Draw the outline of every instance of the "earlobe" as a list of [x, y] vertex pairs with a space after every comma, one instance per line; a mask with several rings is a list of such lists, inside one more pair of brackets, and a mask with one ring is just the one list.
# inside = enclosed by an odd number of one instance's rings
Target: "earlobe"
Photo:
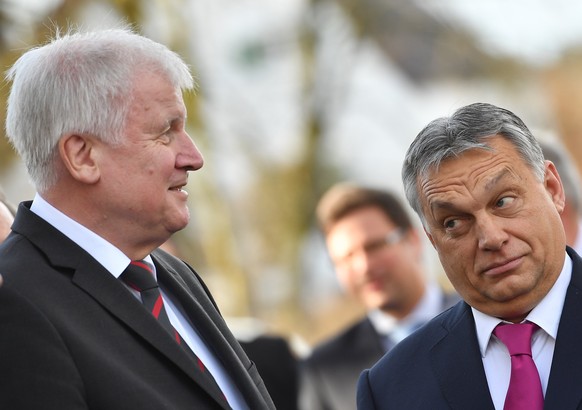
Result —
[[83, 183], [90, 184], [94, 184], [99, 180], [100, 174], [98, 165], [95, 160], [94, 155], [95, 146], [92, 137], [75, 134], [71, 134], [61, 138], [58, 143], [59, 153], [65, 167], [68, 171], [71, 177]]

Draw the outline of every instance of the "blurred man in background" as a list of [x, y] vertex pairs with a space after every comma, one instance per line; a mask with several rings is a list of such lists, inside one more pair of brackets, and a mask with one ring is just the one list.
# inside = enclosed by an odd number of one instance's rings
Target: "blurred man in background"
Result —
[[337, 335], [317, 346], [302, 365], [301, 408], [305, 410], [353, 410], [356, 405], [356, 385], [360, 373], [381, 358], [383, 354], [431, 318], [458, 300], [455, 295], [449, 295], [442, 291], [435, 281], [429, 280], [423, 261], [423, 246], [419, 232], [412, 224], [406, 209], [394, 194], [376, 189], [346, 184], [339, 184], [332, 187], [321, 199], [317, 208], [317, 218], [325, 237], [327, 248], [339, 281], [345, 290], [358, 301], [368, 312], [366, 316]]
[[567, 244], [573, 248], [578, 254], [582, 254], [582, 183], [578, 169], [562, 142], [555, 137], [551, 139], [548, 137], [545, 139], [538, 138], [541, 147], [545, 158], [553, 162], [560, 176], [564, 190], [566, 198], [564, 209], [560, 215], [565, 231]]

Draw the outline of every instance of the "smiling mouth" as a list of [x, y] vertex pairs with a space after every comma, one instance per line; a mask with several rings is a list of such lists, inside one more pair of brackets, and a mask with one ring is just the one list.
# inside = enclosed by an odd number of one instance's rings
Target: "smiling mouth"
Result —
[[170, 191], [183, 192], [187, 192], [184, 189], [185, 185], [184, 183], [184, 185], [180, 185], [171, 187], [169, 189]]

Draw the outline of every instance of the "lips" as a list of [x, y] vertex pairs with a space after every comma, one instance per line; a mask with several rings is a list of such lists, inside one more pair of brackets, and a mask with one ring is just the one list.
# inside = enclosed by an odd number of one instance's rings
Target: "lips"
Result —
[[182, 189], [186, 186], [187, 182], [183, 182], [170, 187], [169, 190], [174, 191], [182, 191], [186, 192]]
[[361, 286], [369, 290], [375, 290], [382, 289], [384, 285], [384, 281], [383, 281], [381, 276], [377, 276], [373, 277], [369, 277], [364, 280], [361, 282]]
[[501, 261], [495, 262], [488, 265], [481, 271], [483, 275], [493, 276], [503, 274], [515, 269], [521, 264], [523, 259], [521, 256], [516, 258], [508, 259]]

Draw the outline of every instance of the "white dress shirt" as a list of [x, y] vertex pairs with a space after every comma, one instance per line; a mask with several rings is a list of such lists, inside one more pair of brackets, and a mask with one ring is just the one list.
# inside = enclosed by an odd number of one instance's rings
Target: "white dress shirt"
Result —
[[[569, 256], [565, 253], [565, 261], [561, 272], [556, 282], [549, 292], [535, 308], [529, 313], [524, 321], [528, 321], [534, 323], [540, 327], [532, 336], [532, 356], [539, 373], [543, 392], [545, 397], [558, 328], [567, 289], [570, 282], [572, 271], [572, 262]], [[502, 410], [509, 385], [511, 366], [511, 360], [507, 348], [496, 336], [492, 335], [494, 329], [502, 320], [492, 317], [472, 308], [475, 321], [477, 336], [485, 372], [491, 395], [496, 410]]]
[[[117, 248], [106, 240], [64, 214], [44, 200], [38, 193], [34, 199], [31, 210], [58, 230], [87, 252], [117, 279], [132, 261]], [[194, 326], [180, 308], [168, 295], [164, 289], [160, 287], [161, 293], [168, 316], [173, 326], [190, 348], [200, 359], [215, 379], [220, 388], [226, 397], [229, 404], [233, 409], [248, 409], [246, 402], [218, 358], [214, 355], [197, 332]], [[144, 260], [148, 262], [156, 269], [149, 254]], [[136, 297], [140, 298], [139, 293], [128, 287]]]

